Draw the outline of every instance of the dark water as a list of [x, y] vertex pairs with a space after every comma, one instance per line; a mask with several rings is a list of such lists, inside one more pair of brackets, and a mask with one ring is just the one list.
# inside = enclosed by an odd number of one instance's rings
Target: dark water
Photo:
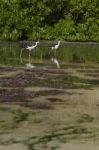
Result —
[[[97, 63], [99, 60], [99, 43], [74, 43], [64, 42], [62, 41], [58, 49], [57, 50], [56, 56], [55, 55], [54, 53], [51, 53], [52, 57], [56, 57], [60, 63], [64, 62], [93, 62]], [[27, 63], [29, 62], [28, 55], [28, 50], [24, 49], [29, 45], [35, 44], [36, 43], [31, 41], [27, 41], [21, 42], [22, 41], [14, 42], [7, 42], [1, 41], [0, 44], [0, 65], [15, 66], [23, 66]], [[36, 63], [38, 64], [42, 62], [43, 65], [50, 64], [51, 55], [50, 57], [49, 52], [51, 50], [51, 46], [57, 44], [57, 41], [40, 41], [40, 42], [35, 50], [32, 50], [31, 55], [31, 63]], [[22, 50], [22, 54], [20, 59], [20, 54]]]

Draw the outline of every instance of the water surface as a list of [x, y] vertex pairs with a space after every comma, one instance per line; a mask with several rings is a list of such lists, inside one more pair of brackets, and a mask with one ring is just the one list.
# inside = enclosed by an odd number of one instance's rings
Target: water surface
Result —
[[[54, 42], [48, 41], [40, 41], [40, 42], [35, 50], [32, 50], [31, 55], [31, 63], [40, 63], [44, 65], [51, 65], [51, 57], [56, 57], [58, 61], [61, 63], [72, 62], [90, 62], [97, 63], [99, 60], [99, 44], [97, 43], [75, 43], [71, 42], [71, 43], [62, 41], [61, 44], [57, 50], [56, 56], [55, 56], [54, 52], [52, 52], [50, 57], [49, 52], [51, 50], [51, 46], [57, 44], [57, 41], [52, 41]], [[16, 66], [25, 66], [26, 63], [28, 63], [28, 50], [24, 49], [29, 45], [35, 44], [35, 42], [29, 41], [7, 42], [1, 41], [0, 44], [0, 63], [1, 65]], [[20, 58], [20, 54], [22, 50], [22, 58]]]

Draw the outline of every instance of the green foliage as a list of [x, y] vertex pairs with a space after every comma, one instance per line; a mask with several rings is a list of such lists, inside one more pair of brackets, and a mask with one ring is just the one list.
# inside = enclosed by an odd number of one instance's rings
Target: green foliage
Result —
[[60, 39], [74, 41], [99, 41], [99, 4], [98, 0], [53, 0], [38, 0], [40, 1], [34, 0], [1, 0], [0, 3], [0, 39], [12, 40], [25, 39], [33, 40], [40, 39]]

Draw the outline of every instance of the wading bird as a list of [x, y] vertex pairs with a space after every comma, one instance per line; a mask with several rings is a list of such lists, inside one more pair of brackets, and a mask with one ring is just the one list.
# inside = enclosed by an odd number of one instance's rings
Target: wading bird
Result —
[[54, 51], [55, 51], [55, 58], [56, 56], [56, 51], [60, 45], [61, 40], [60, 39], [56, 45], [51, 47], [51, 51], [49, 53], [51, 56], [51, 52]]
[[[29, 64], [26, 64], [27, 67], [34, 68], [34, 67], [31, 63], [30, 55], [33, 48], [34, 50], [37, 46], [39, 42], [38, 40], [35, 44], [36, 45], [28, 46], [24, 49], [27, 49], [29, 52]], [[21, 63], [22, 61], [22, 53], [23, 49], [22, 48], [20, 55]]]
[[29, 50], [29, 65], [30, 63], [30, 58], [31, 50], [36, 48], [39, 42], [38, 40], [35, 44], [36, 45], [29, 46], [28, 45], [26, 49]]

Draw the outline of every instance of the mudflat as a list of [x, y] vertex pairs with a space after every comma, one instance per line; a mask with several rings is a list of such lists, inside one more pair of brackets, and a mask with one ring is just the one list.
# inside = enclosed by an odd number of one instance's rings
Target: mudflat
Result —
[[98, 66], [90, 65], [83, 66], [79, 65], [75, 66], [69, 65], [62, 69], [53, 69], [40, 68], [30, 69], [10, 67], [0, 67], [0, 150], [48, 150], [88, 150], [90, 147], [90, 150], [99, 150], [99, 71]]

